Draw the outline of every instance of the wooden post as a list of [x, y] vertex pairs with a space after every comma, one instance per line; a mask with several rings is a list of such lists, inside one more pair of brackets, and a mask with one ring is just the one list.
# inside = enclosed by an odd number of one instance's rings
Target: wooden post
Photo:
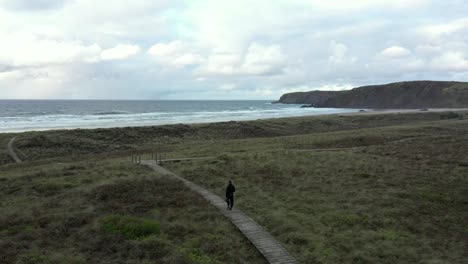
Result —
[[138, 164], [141, 164], [141, 154], [139, 157]]

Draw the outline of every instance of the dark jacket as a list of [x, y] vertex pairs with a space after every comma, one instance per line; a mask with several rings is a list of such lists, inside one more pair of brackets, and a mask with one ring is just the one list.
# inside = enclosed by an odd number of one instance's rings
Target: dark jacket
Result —
[[232, 197], [235, 191], [235, 186], [231, 183], [229, 183], [226, 189], [226, 197]]

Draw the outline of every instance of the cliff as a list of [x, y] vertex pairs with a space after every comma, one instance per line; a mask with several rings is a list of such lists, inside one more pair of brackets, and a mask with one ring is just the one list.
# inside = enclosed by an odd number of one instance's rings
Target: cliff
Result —
[[398, 109], [437, 108], [457, 108], [468, 107], [468, 82], [423, 81], [411, 81], [409, 82], [402, 82], [380, 85], [364, 86], [345, 91], [318, 91], [291, 93], [283, 95], [278, 102], [283, 103], [309, 104], [315, 107], [348, 108], [367, 108]]

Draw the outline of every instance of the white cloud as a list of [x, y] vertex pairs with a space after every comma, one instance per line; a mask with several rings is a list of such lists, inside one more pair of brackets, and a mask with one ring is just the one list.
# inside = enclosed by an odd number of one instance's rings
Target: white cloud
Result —
[[2, 41], [0, 41], [0, 64], [4, 64], [12, 66], [37, 66], [53, 64], [59, 64], [77, 62], [94, 62], [98, 61], [101, 50], [100, 46], [96, 44], [87, 45], [81, 42], [75, 41], [66, 41], [46, 39], [42, 39], [30, 34], [24, 33], [16, 33], [12, 35], [2, 36]]
[[66, 94], [66, 92], [63, 88], [62, 85], [67, 79], [69, 77], [65, 70], [59, 66], [46, 66], [48, 67], [34, 68], [24, 68], [6, 72], [0, 73], [0, 85], [3, 98], [8, 98], [31, 99], [29, 98], [44, 99], [56, 98], [60, 94]]
[[239, 71], [244, 74], [261, 75], [266, 75], [270, 74], [272, 75], [281, 73], [282, 69], [286, 63], [286, 59], [279, 45], [263, 45], [253, 42], [249, 47], [244, 58], [244, 62], [240, 67]]
[[431, 62], [431, 67], [438, 70], [449, 71], [468, 71], [468, 60], [463, 52], [446, 52], [441, 55], [437, 57], [434, 58]]
[[199, 64], [203, 62], [203, 58], [200, 55], [191, 53], [185, 53], [175, 58], [172, 62], [175, 65], [182, 66]]
[[200, 67], [201, 74], [218, 75], [274, 75], [281, 74], [286, 62], [286, 58], [279, 45], [265, 45], [254, 42], [252, 42], [244, 53], [214, 53], [209, 56], [207, 62]]
[[[23, 96], [29, 94], [36, 97], [53, 96], [72, 97], [75, 93], [82, 97], [110, 96], [124, 98], [135, 95], [134, 90], [139, 89], [139, 96], [151, 98], [206, 98], [212, 93], [239, 98], [264, 98], [278, 95], [285, 89], [344, 89], [349, 86], [416, 79], [452, 79], [468, 81], [466, 66], [468, 50], [468, 17], [463, 11], [468, 9], [468, 1], [397, 0], [283, 0], [231, 1], [199, 0], [195, 1], [145, 0], [138, 1], [116, 0], [112, 2], [89, 0], [40, 0], [36, 1], [18, 0], [0, 0], [0, 99], [7, 95], [5, 87], [9, 87], [8, 94], [14, 97], [16, 86]], [[236, 89], [229, 93], [219, 90], [225, 84], [236, 84]], [[120, 61], [140, 53], [144, 46], [146, 54], [131, 60]], [[444, 16], [439, 15], [443, 7]]]
[[328, 59], [328, 63], [331, 65], [339, 65], [352, 64], [356, 62], [357, 58], [354, 56], [348, 56], [348, 47], [345, 45], [341, 43], [337, 43], [337, 42], [333, 40], [330, 44], [329, 50], [330, 49], [331, 54]]
[[427, 63], [422, 59], [415, 58], [413, 59], [407, 60], [406, 62], [402, 63], [401, 68], [402, 70], [411, 71], [424, 71], [426, 67]]
[[468, 17], [466, 18], [462, 18], [446, 22], [447, 23], [442, 23], [430, 25], [423, 27], [423, 31], [430, 36], [436, 36], [452, 34], [460, 31], [468, 29]]
[[421, 53], [426, 55], [430, 55], [438, 53], [440, 53], [443, 49], [439, 46], [434, 45], [430, 44], [421, 44], [423, 45], [418, 45], [416, 48], [416, 52]]
[[302, 2], [306, 3], [314, 7], [322, 10], [341, 11], [355, 11], [371, 9], [412, 9], [420, 7], [426, 5], [431, 2], [427, 0], [360, 0], [356, 1], [342, 0], [330, 0], [326, 1], [318, 0], [303, 0]]
[[219, 87], [219, 90], [226, 91], [232, 91], [236, 89], [237, 87], [237, 85], [230, 83], [226, 84], [224, 84]]
[[356, 87], [350, 84], [320, 84], [314, 85], [308, 84], [304, 84], [302, 85], [294, 86], [290, 86], [283, 88], [280, 90], [281, 94], [296, 92], [317, 91], [335, 91], [348, 90], [354, 87]]
[[140, 51], [140, 47], [137, 45], [122, 44], [118, 44], [118, 45], [112, 48], [108, 49], [102, 51], [100, 55], [101, 59], [106, 60], [117, 60], [129, 58], [131, 56], [138, 54]]
[[393, 59], [401, 58], [409, 56], [411, 53], [409, 50], [403, 47], [399, 46], [392, 46], [390, 47], [385, 49], [378, 54], [380, 56], [384, 58]]
[[34, 11], [61, 7], [62, 6], [68, 2], [67, 0], [36, 0], [32, 1], [28, 0], [0, 0], [0, 7], [2, 6], [8, 9], [21, 10], [27, 11], [30, 10]]
[[348, 90], [354, 87], [356, 87], [350, 84], [322, 84], [324, 85], [320, 85], [314, 89], [313, 90], [331, 91], [335, 91]]
[[179, 41], [171, 41], [173, 42], [165, 43], [159, 43], [155, 44], [148, 50], [148, 54], [152, 55], [156, 57], [163, 57], [161, 58], [169, 57], [173, 57], [178, 55], [185, 50], [185, 46]]
[[4, 81], [11, 80], [19, 79], [22, 75], [21, 71], [19, 70], [13, 70], [15, 71], [10, 71], [0, 72], [0, 81]]
[[199, 73], [203, 75], [207, 74], [209, 75], [211, 74], [230, 75], [234, 74], [238, 72], [237, 67], [241, 60], [240, 56], [232, 53], [226, 53], [214, 52], [208, 56], [207, 62], [200, 66]]
[[275, 92], [270, 88], [262, 88], [258, 89], [255, 89], [254, 93], [258, 95], [267, 97], [273, 95]]
[[199, 55], [193, 52], [184, 44], [180, 41], [173, 41], [168, 43], [158, 43], [154, 45], [149, 49], [147, 53], [152, 56], [155, 60], [159, 62], [170, 66], [181, 67], [198, 64], [202, 63], [204, 59]]

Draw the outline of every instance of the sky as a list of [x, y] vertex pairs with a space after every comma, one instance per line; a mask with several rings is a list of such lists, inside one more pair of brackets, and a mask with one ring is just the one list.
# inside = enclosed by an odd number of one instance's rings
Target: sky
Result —
[[468, 0], [272, 0], [186, 0], [119, 0], [107, 1], [85, 0], [0, 0], [0, 99], [149, 99], [153, 100], [230, 99], [277, 99], [281, 94], [296, 91], [323, 90], [342, 90], [364, 85], [413, 80], [445, 80], [468, 81]]

